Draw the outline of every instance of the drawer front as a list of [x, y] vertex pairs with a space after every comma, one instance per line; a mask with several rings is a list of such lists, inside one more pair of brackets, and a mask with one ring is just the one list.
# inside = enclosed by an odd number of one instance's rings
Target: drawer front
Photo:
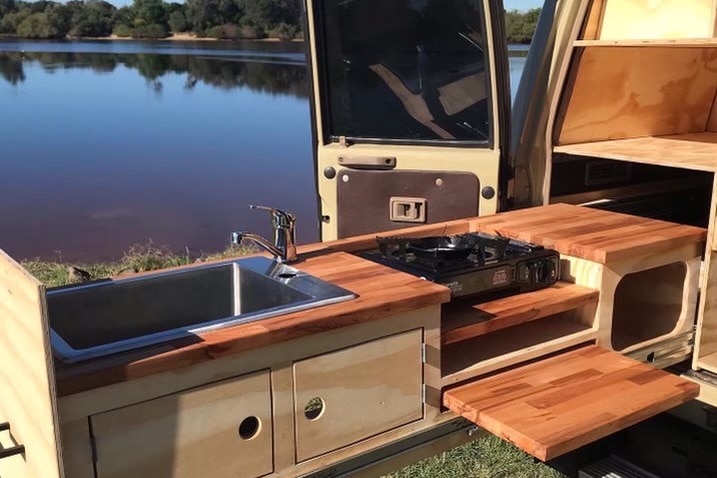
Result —
[[423, 418], [423, 370], [422, 351], [423, 329], [417, 329], [297, 362], [293, 366], [294, 377], [296, 448], [297, 461], [301, 462]]
[[237, 478], [255, 478], [273, 472], [272, 429], [272, 409], [270, 389], [270, 372], [266, 370], [249, 375], [223, 381], [90, 417], [96, 448], [96, 465], [98, 478], [154, 477], [193, 478], [207, 475]]

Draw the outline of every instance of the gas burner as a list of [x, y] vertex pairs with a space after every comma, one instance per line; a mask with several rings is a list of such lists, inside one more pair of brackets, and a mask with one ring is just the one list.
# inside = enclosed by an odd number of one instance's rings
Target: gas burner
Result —
[[496, 235], [481, 233], [467, 233], [458, 235], [417, 237], [377, 237], [378, 250], [361, 253], [364, 257], [450, 287], [454, 296], [459, 296], [514, 287], [520, 291], [533, 290], [550, 285], [556, 281], [559, 273], [559, 257], [557, 252], [545, 249], [541, 246]]

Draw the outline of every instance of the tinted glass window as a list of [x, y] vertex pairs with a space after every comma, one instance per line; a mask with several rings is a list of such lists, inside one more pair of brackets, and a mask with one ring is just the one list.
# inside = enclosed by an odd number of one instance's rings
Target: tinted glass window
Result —
[[325, 69], [322, 76], [324, 99], [325, 130], [331, 137], [368, 138], [406, 140], [487, 141], [490, 135], [486, 50], [484, 38], [482, 0], [319, 0], [317, 16], [323, 28], [319, 62]]

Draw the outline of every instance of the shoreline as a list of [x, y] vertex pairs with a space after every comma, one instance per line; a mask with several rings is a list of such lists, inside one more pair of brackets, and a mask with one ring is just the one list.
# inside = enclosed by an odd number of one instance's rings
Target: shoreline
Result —
[[177, 34], [173, 34], [165, 38], [143, 38], [121, 37], [114, 34], [103, 37], [68, 37], [61, 39], [37, 39], [21, 37], [16, 35], [4, 34], [0, 34], [0, 40], [4, 39], [34, 41], [127, 41], [135, 41], [139, 42], [156, 41], [165, 41], [218, 42], [236, 42], [241, 41], [264, 42], [303, 42], [304, 38], [297, 38], [290, 40], [283, 40], [273, 37], [253, 39], [223, 39], [204, 37], [198, 37], [194, 34], [188, 33], [181, 33]]

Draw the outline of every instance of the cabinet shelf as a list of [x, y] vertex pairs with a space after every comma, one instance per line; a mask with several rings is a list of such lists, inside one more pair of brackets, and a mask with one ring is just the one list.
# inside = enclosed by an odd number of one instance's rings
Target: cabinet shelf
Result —
[[717, 171], [717, 132], [706, 132], [642, 137], [580, 143], [555, 146], [554, 152], [574, 155], [585, 156], [687, 169], [711, 172]]
[[684, 38], [680, 39], [634, 39], [612, 40], [576, 40], [573, 45], [580, 48], [595, 47], [633, 47], [637, 46], [642, 47], [717, 47], [717, 38]]
[[563, 313], [535, 320], [463, 341], [443, 346], [441, 368], [443, 385], [445, 386], [539, 357], [583, 343], [595, 340], [597, 331], [591, 326], [579, 320], [573, 310]]
[[469, 300], [455, 301], [444, 306], [442, 314], [442, 342], [446, 345], [458, 342], [489, 333], [588, 305], [597, 303], [599, 291], [570, 283], [558, 282], [555, 286], [540, 290], [511, 296], [477, 304]]

